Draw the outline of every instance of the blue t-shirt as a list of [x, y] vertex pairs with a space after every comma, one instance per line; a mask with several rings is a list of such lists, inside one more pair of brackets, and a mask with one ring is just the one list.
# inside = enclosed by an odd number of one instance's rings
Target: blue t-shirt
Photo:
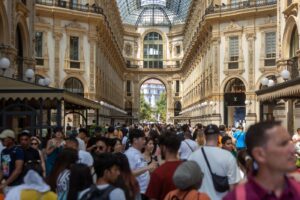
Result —
[[[17, 160], [21, 160], [24, 161], [24, 152], [21, 147], [15, 146], [13, 147], [8, 149], [8, 148], [3, 149], [2, 153], [1, 154], [1, 169], [3, 174], [3, 178], [6, 179], [8, 179], [11, 175], [12, 173], [15, 169], [15, 163]], [[14, 180], [9, 186], [14, 186], [18, 185], [22, 183], [22, 176], [20, 173], [19, 177]]]
[[246, 147], [245, 140], [245, 134], [246, 136], [245, 132], [244, 132], [240, 130], [236, 130], [233, 134], [233, 136], [236, 140], [236, 148], [244, 148]]

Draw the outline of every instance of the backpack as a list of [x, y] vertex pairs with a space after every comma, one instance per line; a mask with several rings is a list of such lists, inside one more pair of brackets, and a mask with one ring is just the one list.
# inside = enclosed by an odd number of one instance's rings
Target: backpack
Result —
[[89, 189], [80, 199], [81, 200], [100, 200], [98, 199], [105, 200], [110, 200], [109, 195], [111, 191], [115, 189], [115, 187], [111, 185], [103, 189], [98, 189], [96, 185], [92, 185]]

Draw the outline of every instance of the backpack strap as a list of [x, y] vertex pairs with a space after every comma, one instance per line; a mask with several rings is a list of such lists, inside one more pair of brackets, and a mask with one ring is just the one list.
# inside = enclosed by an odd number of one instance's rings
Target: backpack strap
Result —
[[238, 185], [235, 189], [235, 199], [238, 200], [246, 200], [246, 188], [245, 184], [240, 184], [242, 185]]
[[98, 199], [104, 199], [110, 196], [108, 195], [116, 188], [114, 186], [110, 185], [108, 187], [100, 191], [104, 191], [103, 192], [101, 196], [102, 197]]
[[195, 152], [194, 151], [188, 143], [188, 142], [184, 140], [183, 142], [188, 146], [191, 151], [191, 152]]
[[105, 198], [109, 197], [110, 192], [115, 189], [115, 187], [111, 185], [109, 185], [109, 186], [105, 188], [100, 190], [96, 185], [92, 185], [88, 191], [79, 199], [82, 200], [88, 200], [92, 198], [93, 196], [94, 198], [95, 193], [97, 194], [97, 198], [102, 199], [107, 199]]

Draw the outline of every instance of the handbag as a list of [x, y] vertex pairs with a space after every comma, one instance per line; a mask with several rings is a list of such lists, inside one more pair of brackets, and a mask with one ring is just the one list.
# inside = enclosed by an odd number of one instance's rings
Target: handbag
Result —
[[226, 176], [220, 176], [212, 172], [211, 168], [205, 153], [204, 150], [203, 146], [201, 149], [201, 150], [204, 157], [207, 165], [209, 169], [210, 173], [212, 177], [213, 184], [216, 191], [221, 192], [227, 192], [225, 191], [229, 190], [229, 188], [228, 177]]

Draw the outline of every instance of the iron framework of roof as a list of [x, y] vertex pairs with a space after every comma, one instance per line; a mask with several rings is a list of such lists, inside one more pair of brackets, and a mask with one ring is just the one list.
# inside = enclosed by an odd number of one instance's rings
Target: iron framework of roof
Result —
[[138, 26], [170, 26], [178, 24], [182, 24], [185, 22], [189, 9], [192, 0], [117, 0], [117, 2], [122, 19], [123, 23]]

